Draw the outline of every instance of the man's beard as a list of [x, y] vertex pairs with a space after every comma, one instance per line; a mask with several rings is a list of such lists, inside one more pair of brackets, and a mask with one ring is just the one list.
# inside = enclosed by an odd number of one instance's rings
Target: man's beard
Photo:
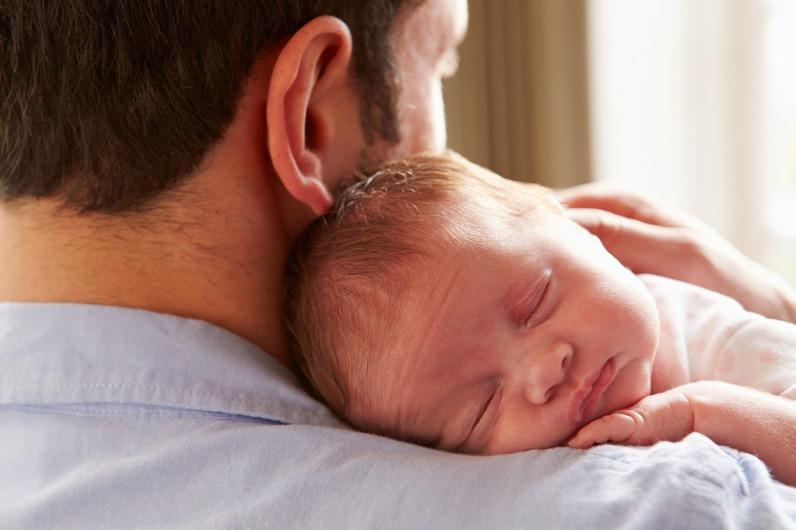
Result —
[[409, 153], [405, 152], [405, 147], [400, 143], [394, 143], [379, 137], [373, 143], [367, 145], [361, 149], [358, 156], [357, 171], [361, 173], [370, 173], [377, 168], [387, 162], [406, 157]]

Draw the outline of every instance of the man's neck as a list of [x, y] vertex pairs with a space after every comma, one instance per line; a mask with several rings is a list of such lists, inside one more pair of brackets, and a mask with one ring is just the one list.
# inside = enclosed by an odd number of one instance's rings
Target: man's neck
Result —
[[[262, 208], [270, 202], [267, 189], [251, 190], [230, 197], [203, 190], [203, 197], [213, 197], [213, 204], [203, 204], [200, 199], [193, 208], [158, 210], [157, 217], [142, 215], [119, 217], [58, 212], [54, 202], [38, 200], [0, 207], [0, 301], [89, 303], [130, 307], [204, 320], [224, 328], [252, 342], [283, 363], [288, 363], [282, 333], [282, 270], [293, 234], [284, 233], [285, 220], [272, 218], [280, 208]], [[238, 183], [226, 182], [228, 190]]]
[[294, 200], [274, 174], [268, 158], [262, 155], [268, 139], [264, 125], [265, 99], [273, 58], [268, 56], [260, 69], [254, 69], [238, 105], [236, 116], [222, 139], [211, 148], [200, 165], [200, 171], [186, 179], [183, 187], [164, 193], [160, 203], [151, 205], [151, 213], [109, 216], [77, 214], [59, 210], [57, 200], [31, 200], [0, 203], [0, 301], [61, 302], [91, 303], [130, 307], [204, 320], [226, 329], [250, 341], [284, 364], [289, 364], [283, 336], [284, 327], [282, 310], [283, 270], [292, 242], [314, 217], [310, 209]]

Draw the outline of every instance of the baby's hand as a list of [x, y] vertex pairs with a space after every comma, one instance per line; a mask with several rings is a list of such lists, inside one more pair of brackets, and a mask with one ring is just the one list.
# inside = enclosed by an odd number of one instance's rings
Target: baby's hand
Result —
[[584, 449], [600, 443], [614, 442], [632, 445], [650, 445], [662, 440], [678, 441], [694, 430], [694, 413], [692, 401], [688, 397], [685, 387], [677, 387], [664, 392], [647, 396], [628, 408], [619, 410], [597, 419], [582, 427], [568, 443], [570, 447]]
[[587, 448], [595, 444], [609, 441], [637, 445], [647, 445], [662, 440], [677, 441], [692, 432], [698, 432], [710, 438], [719, 445], [725, 445], [758, 456], [769, 466], [777, 479], [796, 487], [796, 401], [734, 384], [718, 381], [697, 381], [657, 394], [646, 397], [627, 409], [620, 410], [593, 421], [583, 427], [568, 444], [575, 448]]

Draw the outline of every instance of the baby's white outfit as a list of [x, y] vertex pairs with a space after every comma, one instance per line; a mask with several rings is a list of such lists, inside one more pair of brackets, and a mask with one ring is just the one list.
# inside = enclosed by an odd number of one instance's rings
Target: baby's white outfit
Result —
[[677, 360], [672, 368], [688, 381], [707, 380], [720, 380], [750, 387], [796, 399], [796, 324], [767, 318], [745, 310], [738, 302], [725, 296], [690, 284], [653, 275], [642, 274], [638, 276], [655, 298], [661, 319], [661, 331], [658, 352]]

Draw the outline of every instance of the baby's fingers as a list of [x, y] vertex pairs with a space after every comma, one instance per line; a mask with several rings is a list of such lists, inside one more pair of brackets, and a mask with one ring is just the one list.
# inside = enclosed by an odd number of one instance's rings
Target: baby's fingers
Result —
[[569, 446], [574, 448], [585, 449], [595, 444], [601, 444], [609, 441], [621, 443], [630, 439], [634, 432], [636, 427], [636, 423], [632, 417], [628, 415], [619, 413], [614, 413], [597, 419], [582, 427], [575, 436], [568, 443]]

